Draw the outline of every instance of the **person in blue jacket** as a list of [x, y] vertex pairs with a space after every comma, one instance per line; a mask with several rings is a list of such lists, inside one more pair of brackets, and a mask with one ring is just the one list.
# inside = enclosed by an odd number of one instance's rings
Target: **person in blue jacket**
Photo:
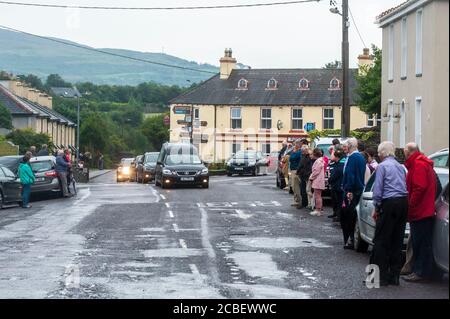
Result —
[[333, 218], [333, 221], [338, 222], [340, 221], [341, 212], [343, 200], [344, 198], [342, 186], [344, 167], [346, 160], [346, 156], [341, 146], [339, 145], [334, 148], [331, 159], [332, 163], [330, 165], [330, 175], [328, 181], [331, 191], [333, 214], [327, 217]]
[[302, 144], [300, 139], [295, 141], [294, 148], [289, 158], [289, 167], [291, 175], [291, 183], [292, 189], [294, 193], [294, 202], [291, 206], [300, 207], [301, 205], [301, 200], [300, 183], [300, 179], [297, 173], [302, 156], [301, 149]]
[[365, 186], [366, 161], [358, 150], [358, 140], [355, 138], [350, 138], [344, 143], [348, 151], [348, 156], [345, 164], [344, 165], [344, 171], [342, 185], [344, 195], [343, 208], [341, 212], [341, 222], [344, 240], [344, 249], [354, 249], [354, 231], [356, 223], [357, 212], [356, 211], [356, 207], [359, 202]]

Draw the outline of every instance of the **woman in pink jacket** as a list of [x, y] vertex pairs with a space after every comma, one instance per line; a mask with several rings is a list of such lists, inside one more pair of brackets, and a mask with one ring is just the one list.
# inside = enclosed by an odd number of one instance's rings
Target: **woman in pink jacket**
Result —
[[322, 191], [325, 189], [325, 174], [324, 169], [325, 165], [323, 157], [323, 153], [320, 148], [316, 148], [313, 152], [313, 157], [315, 161], [312, 168], [312, 172], [309, 179], [310, 179], [312, 186], [314, 190], [315, 210], [309, 214], [313, 216], [321, 216], [323, 211]]

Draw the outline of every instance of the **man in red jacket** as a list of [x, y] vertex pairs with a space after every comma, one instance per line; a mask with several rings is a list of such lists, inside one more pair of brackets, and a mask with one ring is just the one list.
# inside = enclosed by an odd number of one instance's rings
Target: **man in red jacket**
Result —
[[433, 167], [434, 163], [420, 152], [418, 145], [415, 143], [409, 143], [404, 150], [406, 160], [405, 165], [408, 170], [406, 180], [408, 195], [408, 219], [410, 226], [412, 245], [414, 256], [413, 271], [410, 275], [403, 277], [404, 281], [417, 282], [427, 279], [431, 276], [433, 264], [432, 245], [432, 240], [433, 218], [435, 214], [435, 205], [436, 179]]

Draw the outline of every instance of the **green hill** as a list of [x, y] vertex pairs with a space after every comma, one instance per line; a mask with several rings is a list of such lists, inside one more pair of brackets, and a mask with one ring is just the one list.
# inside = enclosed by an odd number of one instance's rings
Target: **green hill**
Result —
[[[169, 85], [189, 86], [193, 83], [208, 79], [210, 74], [171, 68], [124, 59], [69, 46], [39, 38], [0, 29], [0, 69], [15, 74], [34, 74], [44, 78], [50, 74], [57, 73], [70, 82], [92, 82], [98, 84], [123, 85], [136, 85], [143, 82], [154, 82]], [[159, 53], [148, 53], [118, 49], [100, 49], [109, 52], [162, 63], [209, 71], [218, 72], [218, 67], [206, 64], [200, 64], [165, 54]], [[61, 40], [67, 42], [71, 41]]]

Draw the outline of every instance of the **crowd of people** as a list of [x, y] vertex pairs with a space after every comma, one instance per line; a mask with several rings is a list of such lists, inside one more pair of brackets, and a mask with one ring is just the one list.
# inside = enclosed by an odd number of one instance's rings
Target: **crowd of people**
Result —
[[[354, 236], [357, 219], [356, 209], [369, 179], [376, 172], [373, 188], [373, 199], [374, 209], [372, 216], [376, 225], [373, 247], [370, 258], [370, 263], [379, 266], [380, 286], [399, 285], [401, 275], [405, 281], [418, 282], [430, 279], [432, 275], [433, 264], [432, 247], [432, 228], [435, 211], [435, 201], [442, 188], [433, 167], [433, 162], [421, 153], [416, 143], [408, 143], [404, 149], [406, 161], [403, 167], [395, 157], [395, 145], [388, 141], [380, 143], [377, 149], [365, 148], [364, 144], [355, 138], [349, 138], [342, 143], [337, 139], [333, 140], [333, 144], [328, 150], [329, 156], [324, 156], [323, 150], [319, 148], [310, 149], [307, 139], [298, 139], [291, 145], [285, 142], [279, 154], [280, 168], [278, 173], [283, 181], [281, 188], [289, 189], [293, 196], [293, 206], [299, 209], [308, 209], [311, 216], [323, 216], [322, 192], [328, 188], [331, 194], [332, 212], [329, 216], [342, 227], [344, 249], [354, 249]], [[402, 251], [407, 221], [410, 225], [410, 234], [406, 256], [406, 262], [402, 265]]]

